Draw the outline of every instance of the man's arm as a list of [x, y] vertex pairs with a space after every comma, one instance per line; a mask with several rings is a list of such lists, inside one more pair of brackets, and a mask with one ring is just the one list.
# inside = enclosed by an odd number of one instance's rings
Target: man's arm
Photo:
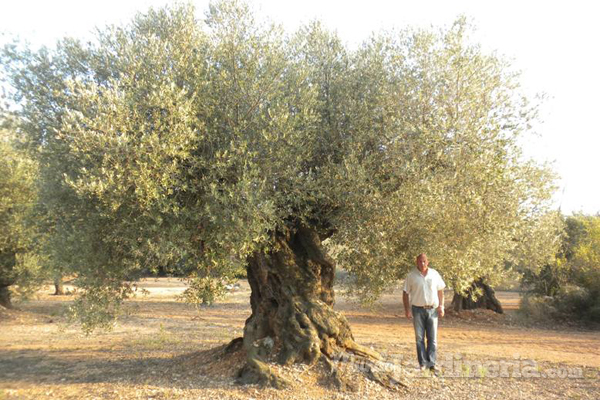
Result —
[[405, 311], [405, 314], [406, 318], [411, 319], [412, 319], [412, 314], [410, 306], [409, 297], [408, 293], [405, 291], [403, 291], [403, 303]]
[[445, 313], [444, 300], [444, 290], [438, 290], [438, 295], [439, 303], [438, 310], [438, 314], [440, 317], [444, 317]]

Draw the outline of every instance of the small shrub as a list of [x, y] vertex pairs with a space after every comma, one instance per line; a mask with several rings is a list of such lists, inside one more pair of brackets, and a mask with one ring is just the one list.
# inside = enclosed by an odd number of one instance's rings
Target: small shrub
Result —
[[198, 277], [200, 278], [195, 278], [190, 281], [189, 286], [182, 294], [179, 298], [191, 304], [202, 305], [211, 305], [225, 296], [227, 292], [226, 283], [220, 279], [209, 277]]
[[247, 278], [247, 269], [244, 267], [240, 268], [238, 268], [235, 272], [233, 276], [237, 279], [242, 279], [246, 280]]
[[[600, 323], [600, 304], [595, 304], [589, 309], [588, 314], [588, 319], [595, 322]], [[600, 302], [596, 302], [599, 303], [600, 303]]]
[[543, 296], [532, 294], [527, 295], [522, 298], [520, 305], [520, 312], [530, 320], [539, 322], [558, 321], [600, 322], [600, 299], [591, 292], [585, 288], [574, 286], [568, 286], [560, 293], [554, 296]]
[[554, 300], [551, 296], [543, 296], [528, 294], [521, 299], [519, 312], [529, 320], [537, 322], [547, 322], [552, 320], [561, 319], [560, 313], [553, 304]]

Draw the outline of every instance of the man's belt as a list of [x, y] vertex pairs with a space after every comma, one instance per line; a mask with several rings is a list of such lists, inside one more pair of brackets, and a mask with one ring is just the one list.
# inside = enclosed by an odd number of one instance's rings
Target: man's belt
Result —
[[414, 307], [426, 309], [432, 309], [436, 307], [432, 305], [428, 305], [426, 306], [414, 306]]

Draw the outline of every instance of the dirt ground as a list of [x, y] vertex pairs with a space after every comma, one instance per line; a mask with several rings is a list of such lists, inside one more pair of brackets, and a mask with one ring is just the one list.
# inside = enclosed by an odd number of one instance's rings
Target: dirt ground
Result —
[[[150, 293], [127, 302], [125, 309], [127, 313], [110, 332], [98, 332], [86, 337], [77, 326], [67, 326], [61, 314], [73, 296], [51, 296], [50, 286], [41, 291], [38, 299], [19, 305], [19, 310], [0, 310], [0, 399], [306, 399], [310, 398], [355, 399], [364, 398], [451, 399], [508, 398], [512, 399], [549, 398], [600, 399], [600, 332], [570, 327], [543, 328], [527, 326], [516, 314], [520, 294], [513, 292], [499, 292], [498, 296], [507, 312], [503, 315], [482, 311], [451, 314], [440, 320], [438, 360], [441, 370], [439, 378], [417, 370], [413, 325], [402, 316], [400, 291], [396, 289], [383, 297], [379, 306], [372, 309], [364, 308], [338, 293], [336, 306], [349, 320], [357, 342], [371, 347], [380, 352], [392, 370], [401, 374], [408, 387], [391, 392], [366, 379], [360, 382], [356, 392], [339, 392], [319, 380], [319, 366], [272, 367], [291, 382], [290, 388], [282, 390], [266, 389], [255, 386], [237, 386], [234, 381], [235, 372], [243, 364], [243, 358], [223, 356], [223, 346], [233, 338], [241, 336], [245, 319], [250, 315], [248, 284], [243, 281], [220, 303], [210, 307], [197, 308], [175, 299], [186, 287], [176, 278], [145, 279], [140, 285]], [[360, 367], [346, 361], [344, 371]]]

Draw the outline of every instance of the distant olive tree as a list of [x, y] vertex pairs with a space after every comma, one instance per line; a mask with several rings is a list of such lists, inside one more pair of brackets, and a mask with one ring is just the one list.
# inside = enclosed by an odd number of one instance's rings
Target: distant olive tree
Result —
[[462, 18], [442, 32], [414, 30], [375, 36], [356, 50], [348, 50], [337, 36], [316, 22], [288, 36], [279, 27], [260, 24], [244, 3], [228, 1], [212, 4], [203, 21], [196, 20], [192, 6], [175, 6], [139, 14], [128, 26], [103, 29], [91, 44], [67, 38], [54, 49], [32, 52], [11, 45], [3, 50], [9, 78], [17, 93], [23, 126], [39, 155], [47, 187], [42, 194], [54, 230], [55, 258], [72, 267], [84, 292], [74, 309], [87, 327], [110, 322], [121, 302], [131, 294], [131, 282], [143, 270], [163, 265], [183, 264], [200, 292], [220, 287], [210, 282], [235, 275], [244, 266], [250, 285], [252, 314], [245, 323], [243, 343], [249, 359], [241, 377], [282, 383], [264, 364], [264, 354], [273, 353], [281, 363], [327, 361], [343, 350], [374, 359], [378, 354], [356, 343], [345, 317], [333, 310], [335, 265], [321, 246], [327, 237], [338, 250], [338, 260], [351, 273], [354, 292], [368, 302], [411, 269], [415, 255], [425, 251], [457, 292], [465, 292], [475, 280], [483, 278], [493, 283], [503, 272], [504, 262], [547, 210], [553, 179], [547, 170], [523, 159], [516, 139], [528, 131], [536, 110], [518, 92], [518, 78], [504, 61], [483, 51], [468, 39], [469, 28]]
[[563, 310], [576, 318], [591, 321], [600, 322], [600, 215], [590, 216], [578, 215], [567, 218], [572, 228], [570, 239], [570, 255], [567, 259], [567, 264], [570, 268], [570, 284], [577, 286], [575, 290], [567, 291], [560, 301], [566, 303]]
[[26, 295], [36, 288], [41, 276], [34, 247], [35, 237], [32, 218], [34, 206], [36, 202], [36, 188], [37, 164], [26, 153], [19, 149], [18, 141], [11, 121], [4, 113], [0, 113], [0, 305], [6, 307], [12, 307], [11, 296], [15, 292], [20, 295]]
[[537, 319], [578, 320], [588, 322], [600, 322], [600, 216], [580, 215], [562, 217], [564, 227], [559, 248], [552, 259], [538, 268], [528, 268], [523, 271], [523, 286], [528, 292], [521, 305], [521, 310], [530, 318]]

